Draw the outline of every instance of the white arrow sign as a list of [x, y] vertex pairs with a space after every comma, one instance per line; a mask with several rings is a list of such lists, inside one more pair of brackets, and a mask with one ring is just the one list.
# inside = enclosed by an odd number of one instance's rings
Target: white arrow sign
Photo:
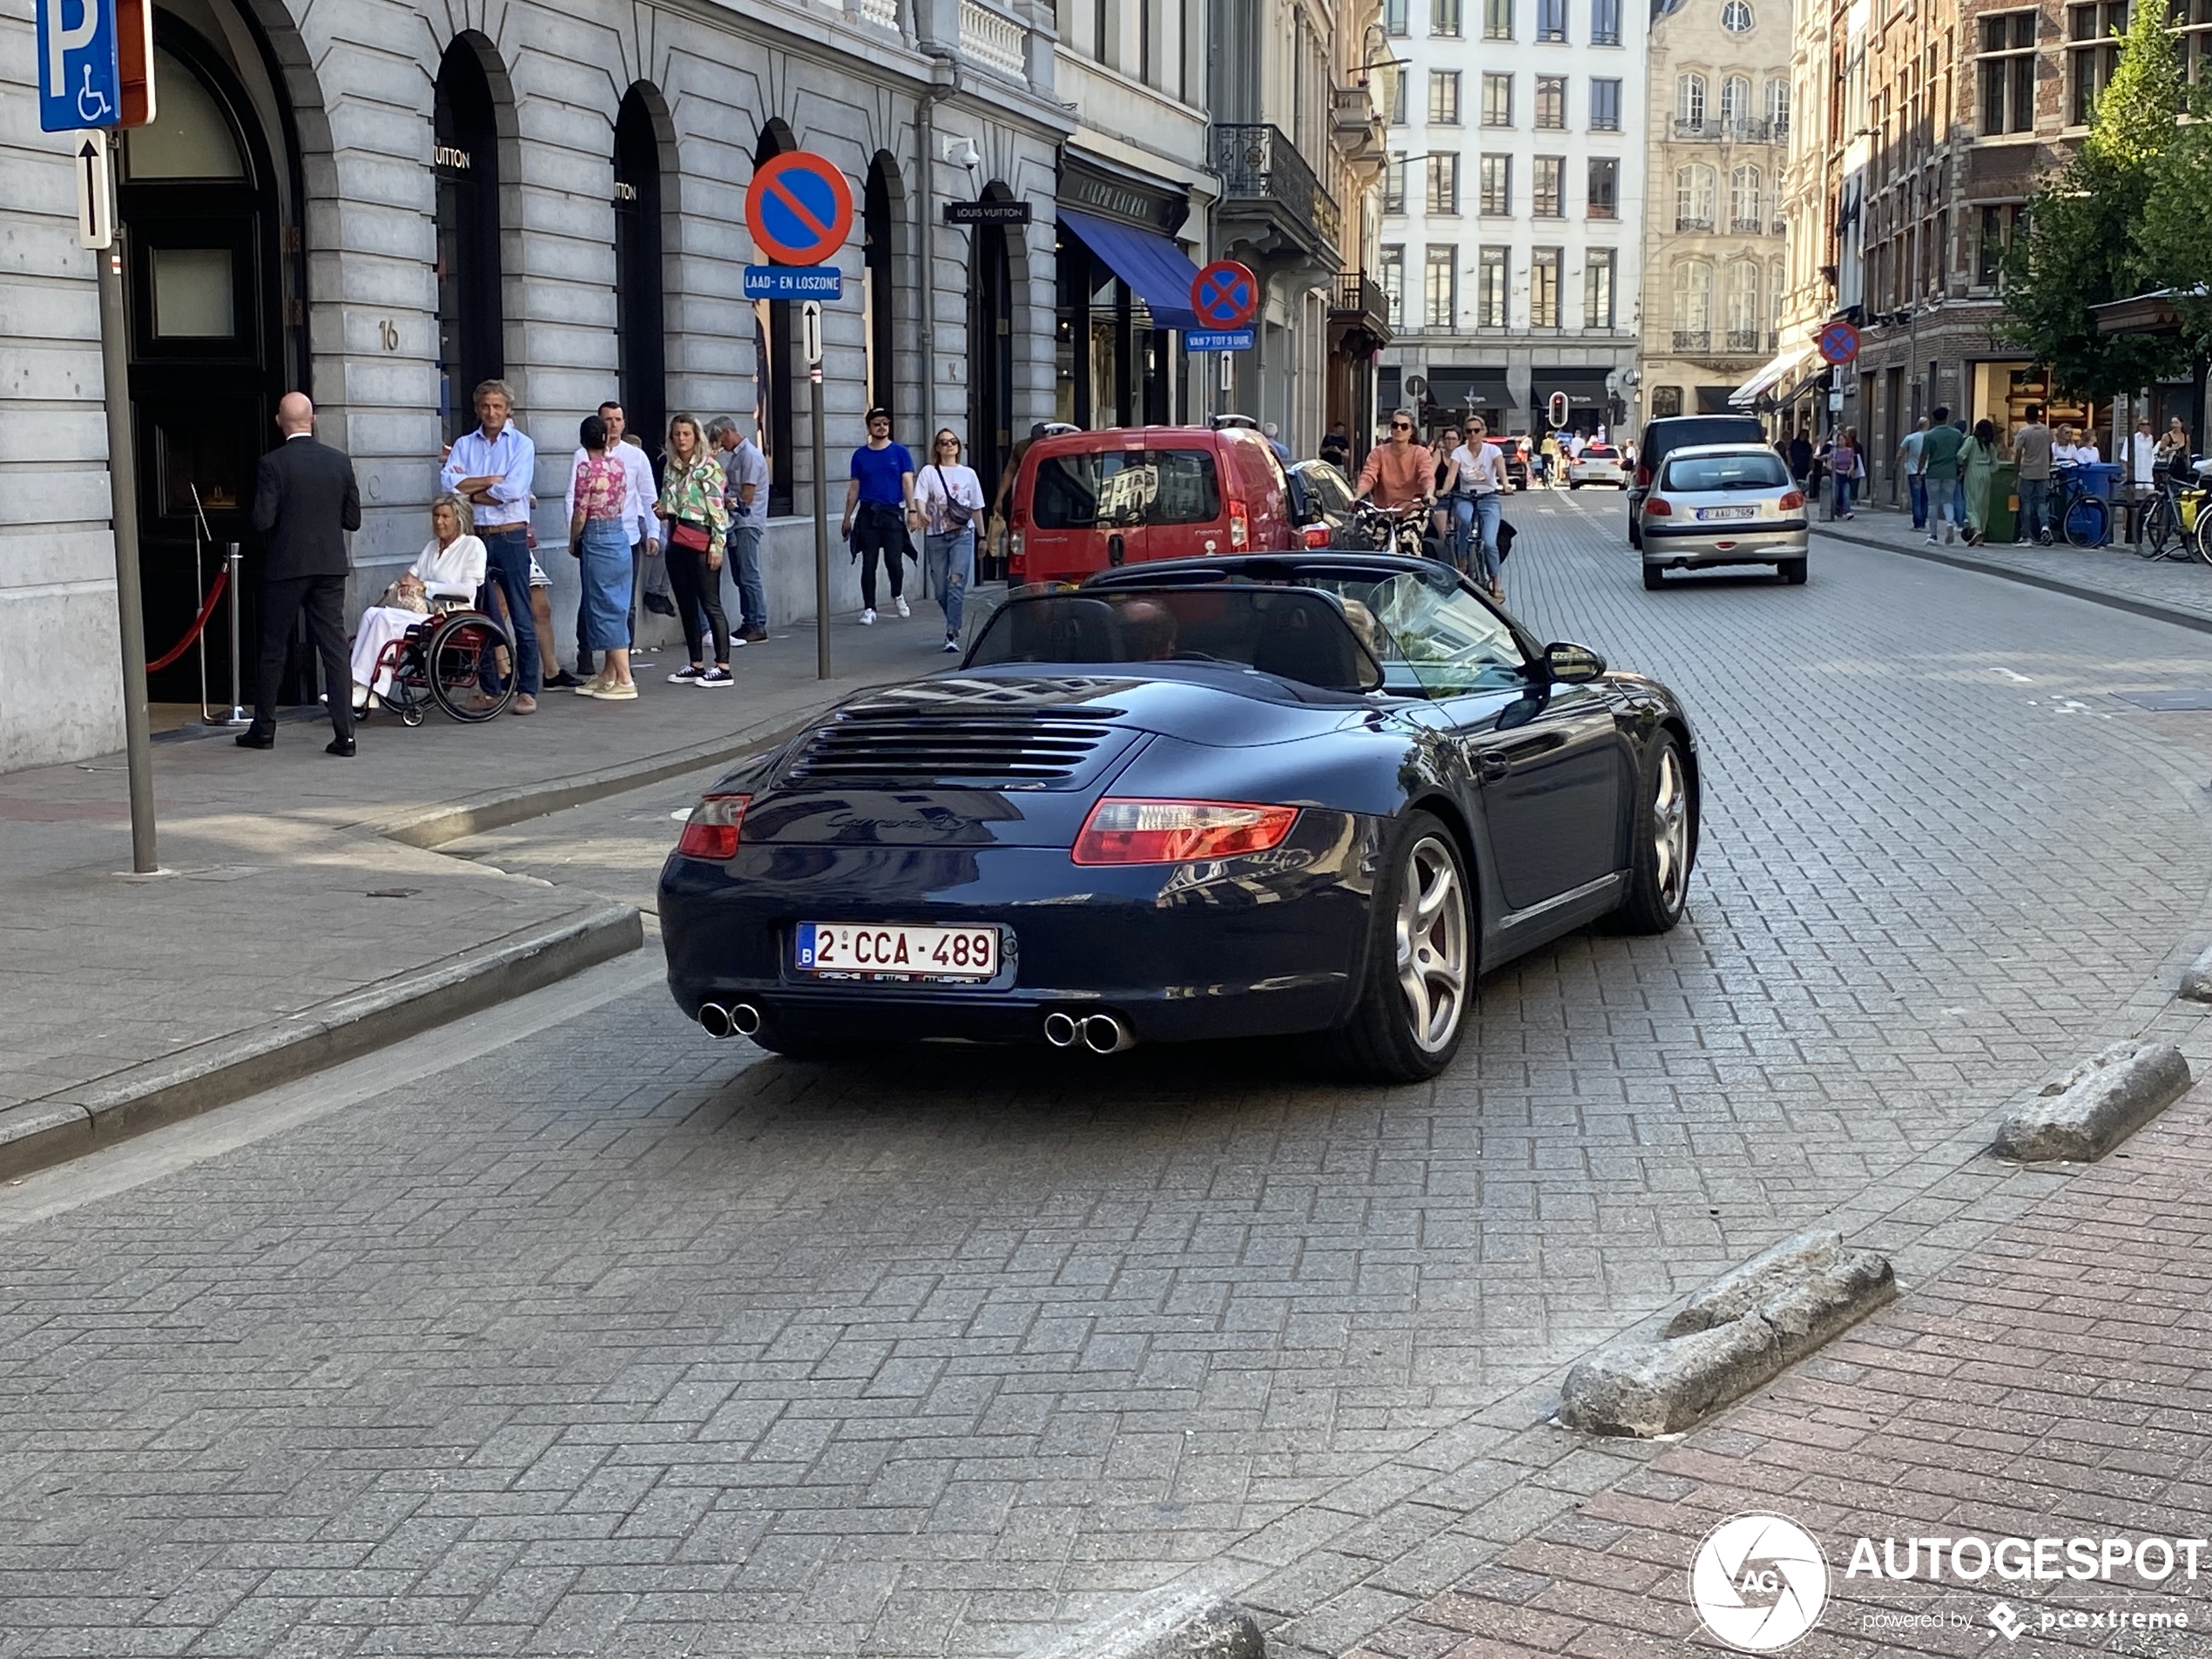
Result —
[[107, 132], [104, 130], [90, 130], [80, 134], [72, 155], [77, 179], [78, 213], [78, 240], [82, 248], [104, 251], [112, 246], [114, 232], [111, 171], [109, 160]]
[[819, 366], [823, 359], [821, 307], [819, 302], [807, 301], [802, 305], [802, 353], [805, 363], [810, 368]]

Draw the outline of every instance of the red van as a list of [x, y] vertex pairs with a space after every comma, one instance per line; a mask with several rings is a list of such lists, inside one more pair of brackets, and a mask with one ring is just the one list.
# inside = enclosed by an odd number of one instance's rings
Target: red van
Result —
[[1154, 426], [1052, 435], [1032, 442], [1022, 460], [1009, 502], [1008, 574], [1010, 583], [1075, 582], [1111, 567], [1145, 561], [1293, 548], [1302, 545], [1285, 475], [1265, 437], [1247, 427], [1201, 428]]

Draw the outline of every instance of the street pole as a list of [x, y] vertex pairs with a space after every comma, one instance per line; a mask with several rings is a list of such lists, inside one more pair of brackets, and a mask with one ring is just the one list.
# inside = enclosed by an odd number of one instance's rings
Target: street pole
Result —
[[813, 462], [813, 488], [815, 525], [815, 577], [817, 615], [818, 678], [826, 681], [833, 677], [830, 634], [830, 594], [821, 314], [819, 302], [807, 301], [802, 310], [803, 333], [809, 374]]
[[111, 246], [95, 253], [101, 326], [126, 750], [134, 873], [152, 873], [158, 869], [151, 759], [144, 626], [139, 574], [137, 480], [127, 368], [127, 340], [123, 288], [123, 244], [118, 232]]

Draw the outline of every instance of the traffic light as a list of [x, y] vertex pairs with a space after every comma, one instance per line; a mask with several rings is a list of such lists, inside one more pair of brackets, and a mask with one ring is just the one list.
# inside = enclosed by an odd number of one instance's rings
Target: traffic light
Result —
[[1564, 392], [1556, 391], [1549, 396], [1548, 406], [1548, 423], [1554, 430], [1562, 428], [1567, 425], [1570, 412], [1569, 396]]

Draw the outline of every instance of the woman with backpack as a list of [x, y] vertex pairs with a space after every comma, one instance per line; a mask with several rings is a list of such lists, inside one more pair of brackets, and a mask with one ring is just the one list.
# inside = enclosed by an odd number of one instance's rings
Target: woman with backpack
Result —
[[948, 427], [939, 430], [933, 442], [932, 459], [914, 481], [914, 499], [923, 524], [925, 577], [940, 599], [946, 626], [945, 652], [958, 651], [966, 587], [974, 580], [977, 523], [986, 505], [979, 476], [973, 469], [961, 463], [961, 442]]

